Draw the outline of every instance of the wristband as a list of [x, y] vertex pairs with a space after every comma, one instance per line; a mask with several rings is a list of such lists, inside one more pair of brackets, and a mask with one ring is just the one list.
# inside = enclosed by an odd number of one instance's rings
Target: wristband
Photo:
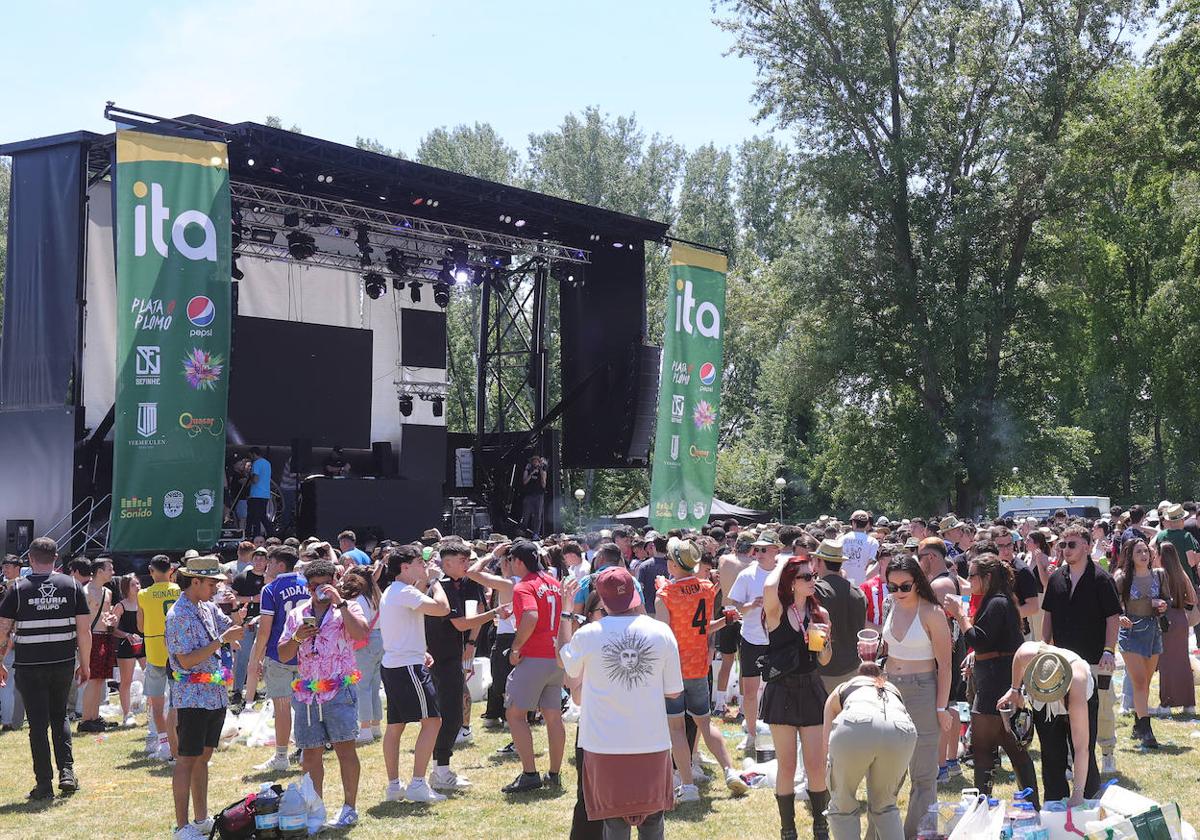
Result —
[[1107, 647], [1106, 646], [1103, 650], [1105, 654], [1106, 653], [1115, 656], [1115, 652], [1113, 648]]
[[948, 711], [947, 707], [937, 707], [935, 711], [939, 713]]

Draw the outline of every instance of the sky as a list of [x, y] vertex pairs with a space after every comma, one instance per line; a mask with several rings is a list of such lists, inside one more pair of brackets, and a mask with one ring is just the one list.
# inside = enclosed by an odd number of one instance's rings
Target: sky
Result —
[[519, 152], [526, 148], [528, 135], [555, 129], [566, 115], [594, 105], [610, 116], [635, 114], [645, 133], [670, 136], [691, 150], [710, 141], [731, 148], [750, 135], [769, 132], [769, 124], [755, 124], [754, 67], [748, 60], [726, 55], [733, 38], [715, 24], [710, 0], [609, 0], [605, 2], [515, 0], [505, 3], [470, 0], [335, 0], [240, 0], [84, 3], [41, 0], [16, 4], [5, 12], [5, 46], [0, 56], [0, 71], [8, 82], [0, 125], [0, 143], [85, 128], [106, 133], [113, 126], [102, 118], [105, 102], [161, 116], [196, 113], [233, 123], [279, 115], [286, 128], [297, 123], [307, 134], [352, 145], [359, 135], [412, 155], [423, 135], [440, 126], [488, 122]]

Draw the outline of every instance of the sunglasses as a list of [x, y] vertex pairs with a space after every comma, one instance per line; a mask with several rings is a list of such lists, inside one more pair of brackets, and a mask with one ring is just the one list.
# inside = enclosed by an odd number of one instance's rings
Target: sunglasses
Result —
[[915, 583], [911, 582], [900, 584], [894, 584], [889, 582], [886, 585], [887, 590], [892, 593], [900, 592], [905, 593], [911, 592], [915, 588]]
[[1071, 540], [1066, 540], [1059, 543], [1063, 548], [1073, 549], [1080, 545], [1079, 541]]
[[804, 572], [800, 573], [797, 573], [796, 578], [805, 582], [812, 582], [816, 577], [814, 573], [810, 572]]

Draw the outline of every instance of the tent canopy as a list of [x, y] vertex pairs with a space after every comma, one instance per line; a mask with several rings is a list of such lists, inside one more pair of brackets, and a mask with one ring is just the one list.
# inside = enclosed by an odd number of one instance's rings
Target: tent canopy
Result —
[[[761, 522], [770, 517], [769, 513], [746, 508], [726, 502], [714, 497], [711, 504], [709, 520], [721, 520], [731, 517], [735, 517], [741, 522]], [[619, 514], [614, 518], [619, 522], [626, 524], [643, 524], [648, 522], [649, 504], [635, 510]]]

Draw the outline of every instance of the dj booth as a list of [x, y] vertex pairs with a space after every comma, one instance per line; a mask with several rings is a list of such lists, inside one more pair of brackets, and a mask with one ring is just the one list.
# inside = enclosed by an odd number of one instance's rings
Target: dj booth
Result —
[[340, 530], [354, 530], [361, 542], [368, 534], [377, 539], [387, 536], [418, 534], [442, 519], [441, 499], [442, 481], [393, 478], [330, 477], [315, 475], [301, 481], [298, 517], [298, 533], [315, 536], [333, 542]]

